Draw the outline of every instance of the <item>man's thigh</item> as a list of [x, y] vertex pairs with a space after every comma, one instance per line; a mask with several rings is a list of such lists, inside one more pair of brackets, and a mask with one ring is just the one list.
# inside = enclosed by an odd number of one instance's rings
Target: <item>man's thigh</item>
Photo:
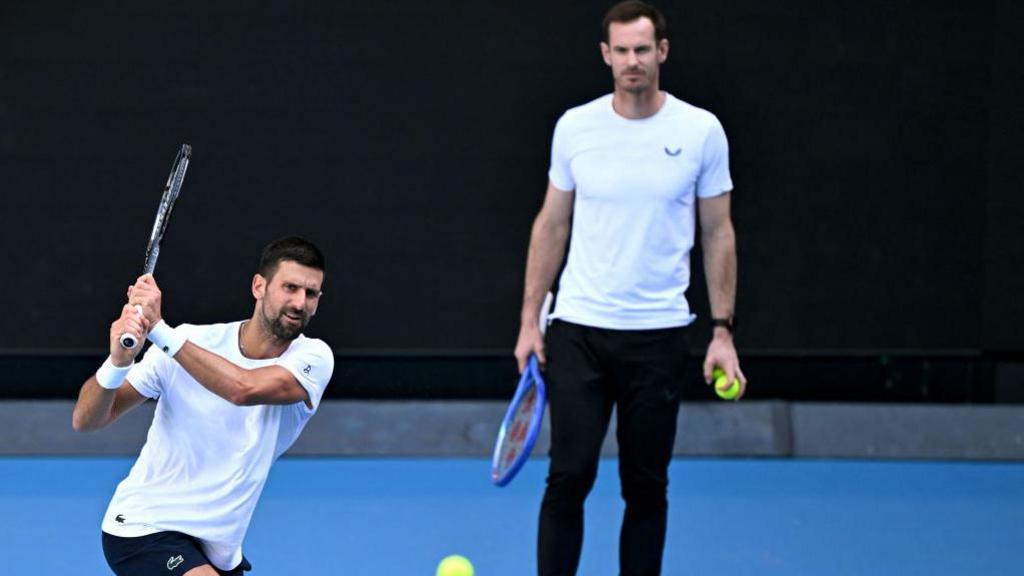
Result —
[[545, 377], [550, 410], [552, 471], [578, 471], [595, 467], [607, 429], [614, 399], [606, 375], [603, 371], [591, 338], [593, 329], [556, 320], [549, 328], [546, 340], [548, 359]]
[[696, 362], [689, 358], [687, 329], [681, 328], [623, 333], [610, 344], [614, 361], [618, 426], [617, 431], [621, 463], [641, 474], [660, 477], [671, 456], [675, 436], [681, 390], [687, 371], [697, 370]]

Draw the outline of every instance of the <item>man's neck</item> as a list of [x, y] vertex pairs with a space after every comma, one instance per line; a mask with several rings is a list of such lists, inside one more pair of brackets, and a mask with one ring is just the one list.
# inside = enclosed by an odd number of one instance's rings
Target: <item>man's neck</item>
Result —
[[634, 93], [618, 89], [613, 94], [613, 109], [619, 115], [628, 119], [642, 119], [652, 116], [658, 112], [664, 103], [666, 98], [665, 93], [657, 89], [657, 86], [640, 93]]
[[254, 314], [252, 319], [242, 322], [239, 328], [239, 347], [244, 356], [251, 359], [266, 359], [279, 357], [290, 346], [290, 341], [282, 341], [264, 329], [262, 324]]

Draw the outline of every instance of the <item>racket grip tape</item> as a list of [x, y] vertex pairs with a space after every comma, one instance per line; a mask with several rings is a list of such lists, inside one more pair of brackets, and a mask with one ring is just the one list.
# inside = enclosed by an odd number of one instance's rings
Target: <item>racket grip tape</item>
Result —
[[[133, 335], [126, 332], [119, 337], [119, 342], [122, 348], [129, 350], [136, 348], [140, 341]], [[137, 304], [134, 306], [139, 318], [143, 317], [142, 307]]]

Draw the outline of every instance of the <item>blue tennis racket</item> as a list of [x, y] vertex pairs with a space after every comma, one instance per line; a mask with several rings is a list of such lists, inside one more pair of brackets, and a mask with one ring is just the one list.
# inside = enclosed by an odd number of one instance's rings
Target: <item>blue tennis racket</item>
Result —
[[[540, 431], [546, 405], [546, 387], [535, 355], [531, 355], [521, 375], [515, 392], [499, 429], [492, 457], [491, 479], [496, 486], [503, 487], [511, 481], [529, 458]], [[548, 313], [554, 297], [549, 291], [542, 305], [538, 321], [542, 333], [546, 330]]]
[[519, 381], [517, 388], [500, 427], [492, 459], [491, 479], [494, 484], [500, 487], [507, 485], [515, 476], [528, 459], [539, 434], [546, 405], [546, 389], [535, 355], [531, 355]]

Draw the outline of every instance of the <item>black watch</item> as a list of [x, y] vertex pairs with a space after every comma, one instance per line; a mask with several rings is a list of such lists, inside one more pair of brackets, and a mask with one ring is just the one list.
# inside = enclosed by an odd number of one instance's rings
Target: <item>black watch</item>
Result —
[[711, 318], [711, 325], [713, 328], [718, 327], [722, 327], [727, 329], [730, 333], [734, 333], [737, 325], [737, 321], [735, 316], [727, 318]]

